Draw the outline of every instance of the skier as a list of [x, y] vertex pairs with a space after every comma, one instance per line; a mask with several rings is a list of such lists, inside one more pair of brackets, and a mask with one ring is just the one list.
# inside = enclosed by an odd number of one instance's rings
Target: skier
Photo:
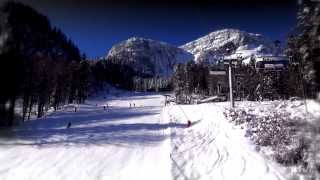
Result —
[[187, 121], [187, 126], [188, 128], [191, 127], [192, 124], [190, 120]]
[[71, 123], [70, 121], [67, 125], [67, 129], [69, 129], [71, 127]]

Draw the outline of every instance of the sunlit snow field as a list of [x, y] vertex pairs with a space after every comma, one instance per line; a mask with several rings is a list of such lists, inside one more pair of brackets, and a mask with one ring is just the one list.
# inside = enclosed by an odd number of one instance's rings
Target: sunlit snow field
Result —
[[[171, 105], [164, 107], [164, 96], [155, 94], [131, 93], [117, 93], [110, 95], [102, 95], [89, 100], [74, 112], [74, 106], [70, 105], [48, 115], [45, 119], [33, 120], [15, 128], [11, 131], [2, 131], [0, 143], [0, 180], [22, 179], [26, 180], [37, 179], [55, 180], [64, 179], [204, 179], [228, 179], [233, 180], [238, 179], [251, 180], [262, 179], [286, 179], [287, 175], [284, 168], [272, 161], [256, 150], [251, 141], [244, 137], [244, 131], [226, 120], [222, 113], [227, 106], [227, 103], [213, 103], [197, 105]], [[187, 127], [187, 120], [192, 121], [192, 127]], [[71, 128], [65, 128], [70, 121]]]

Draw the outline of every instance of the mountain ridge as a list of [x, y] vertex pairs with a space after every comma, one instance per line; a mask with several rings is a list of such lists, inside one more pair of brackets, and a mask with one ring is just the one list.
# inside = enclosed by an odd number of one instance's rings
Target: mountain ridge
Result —
[[119, 63], [130, 65], [136, 72], [153, 76], [163, 76], [167, 77], [171, 75], [175, 64], [193, 61], [196, 63], [202, 63], [213, 64], [223, 58], [236, 56], [237, 57], [241, 56], [244, 60], [244, 63], [248, 63], [252, 56], [272, 55], [279, 54], [279, 49], [272, 41], [260, 34], [250, 33], [236, 29], [221, 29], [210, 33], [195, 40], [180, 46], [176, 46], [168, 43], [147, 38], [139, 37], [135, 36], [115, 44], [108, 52], [104, 59], [112, 59]]
[[140, 37], [132, 37], [117, 44], [112, 47], [109, 51], [105, 57], [105, 59], [115, 59], [119, 63], [128, 64], [132, 66], [135, 71], [140, 73], [147, 74], [154, 76], [170, 76], [172, 73], [174, 65], [178, 63], [185, 63], [194, 59], [192, 54], [187, 52], [184, 50], [168, 43]]
[[[193, 41], [191, 41], [179, 47], [193, 54], [195, 58], [195, 62], [200, 63], [202, 62], [211, 64], [222, 58], [226, 56], [237, 54], [241, 56], [245, 59], [247, 59], [252, 56], [263, 55], [270, 55], [276, 53], [277, 49], [273, 42], [267, 38], [260, 34], [250, 33], [236, 29], [223, 29], [214, 31]], [[227, 52], [227, 49], [231, 50], [231, 54]]]

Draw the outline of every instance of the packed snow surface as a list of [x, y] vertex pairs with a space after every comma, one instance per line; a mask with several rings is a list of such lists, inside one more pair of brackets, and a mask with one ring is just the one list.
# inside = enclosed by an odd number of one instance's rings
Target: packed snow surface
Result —
[[173, 179], [216, 179], [233, 180], [264, 179], [268, 180], [277, 179], [285, 179], [282, 169], [275, 164], [266, 160], [262, 155], [255, 151], [254, 146], [247, 140], [244, 137], [243, 131], [236, 129], [226, 121], [223, 115], [223, 106], [215, 105], [215, 103], [208, 104], [179, 106], [167, 107], [164, 114], [168, 115], [170, 119], [177, 123], [184, 121], [191, 120], [194, 124], [188, 129], [171, 128], [172, 136], [171, 140], [172, 150], [171, 155], [173, 172], [172, 170]]
[[[26, 123], [22, 126], [15, 130], [16, 135], [7, 139], [2, 139], [0, 147], [0, 179], [20, 180], [21, 179], [28, 180], [41, 179], [45, 180], [74, 179], [80, 180], [99, 179], [171, 179], [171, 161], [169, 157], [170, 151], [170, 140], [166, 131], [169, 124], [161, 119], [161, 96], [157, 95], [141, 96], [125, 96], [102, 99], [104, 98], [89, 101], [83, 105], [75, 112], [73, 106], [65, 107], [64, 110], [51, 114], [47, 118]], [[71, 128], [66, 128], [68, 121], [72, 123]], [[103, 106], [108, 106], [105, 111]]]
[[[189, 105], [171, 105], [163, 108], [164, 99], [163, 95], [132, 93], [121, 93], [93, 99], [78, 107], [76, 113], [74, 106], [70, 105], [61, 110], [52, 113], [44, 119], [30, 121], [11, 131], [1, 130], [0, 149], [0, 180], [22, 179], [26, 180], [37, 179], [53, 180], [68, 179], [88, 180], [93, 179], [219, 179], [233, 180], [238, 179], [250, 180], [265, 179], [285, 179], [281, 167], [265, 159], [243, 135], [243, 131], [237, 129], [230, 123], [226, 121], [223, 115], [223, 106], [213, 104]], [[191, 127], [186, 127], [189, 119], [192, 123]], [[71, 128], [65, 128], [70, 121]]]

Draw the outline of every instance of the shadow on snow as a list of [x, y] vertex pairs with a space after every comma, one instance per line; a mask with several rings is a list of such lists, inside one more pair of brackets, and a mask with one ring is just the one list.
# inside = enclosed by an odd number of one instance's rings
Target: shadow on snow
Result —
[[17, 130], [17, 135], [13, 138], [23, 140], [22, 142], [18, 142], [10, 143], [10, 141], [7, 141], [1, 144], [0, 145], [29, 145], [33, 146], [46, 147], [52, 145], [60, 145], [64, 146], [83, 145], [83, 146], [90, 145], [100, 145], [109, 144], [119, 146], [149, 145], [155, 144], [160, 142], [170, 137], [170, 135], [162, 132], [168, 128], [185, 128], [188, 126], [184, 124], [168, 123], [169, 124], [150, 123], [136, 123], [134, 124], [119, 124], [107, 125], [88, 127], [73, 127], [68, 129], [64, 128], [54, 129], [43, 128], [37, 129], [29, 129]]
[[[45, 119], [26, 122], [21, 126], [13, 129], [11, 135], [0, 139], [0, 145], [23, 145], [43, 147], [49, 147], [52, 145], [71, 146], [76, 145], [81, 145], [85, 146], [90, 145], [99, 145], [110, 144], [118, 146], [150, 145], [158, 143], [168, 138], [171, 135], [163, 131], [169, 128], [183, 128], [187, 127], [185, 124], [169, 123], [164, 124], [160, 123], [135, 123], [125, 122], [131, 119], [146, 116], [150, 117], [159, 115], [159, 108], [152, 107], [136, 108], [129, 108], [119, 107], [110, 109], [109, 111], [97, 109], [96, 107], [90, 106], [75, 113], [70, 110], [69, 111], [53, 113]], [[68, 122], [72, 123], [71, 129], [65, 128]]]

